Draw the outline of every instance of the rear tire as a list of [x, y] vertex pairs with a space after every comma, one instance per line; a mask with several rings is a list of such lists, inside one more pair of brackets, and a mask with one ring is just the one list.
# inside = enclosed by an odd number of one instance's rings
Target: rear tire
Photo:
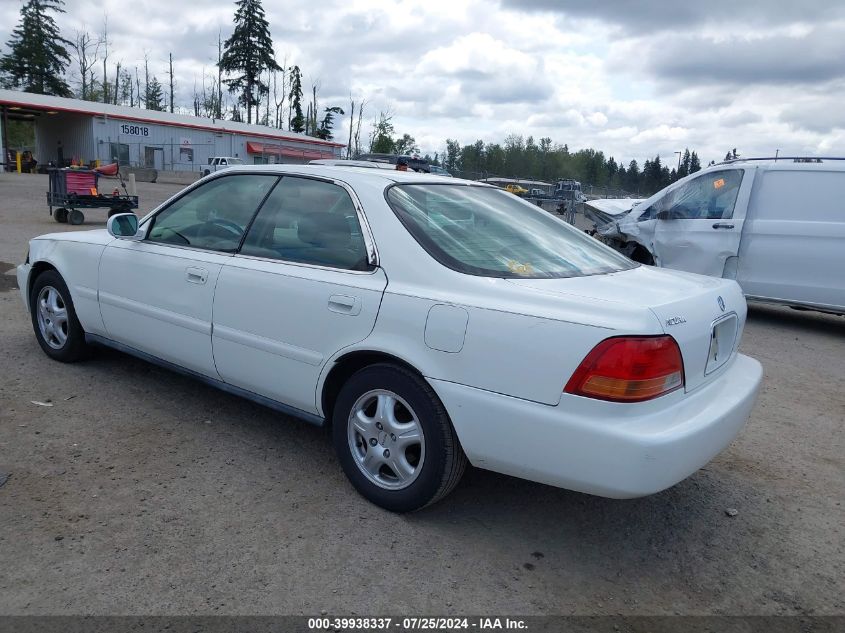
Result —
[[60, 274], [54, 270], [47, 270], [40, 274], [34, 281], [30, 295], [30, 309], [31, 319], [36, 338], [43, 351], [52, 359], [62, 362], [74, 362], [84, 357], [88, 350], [84, 331], [79, 323], [69, 291]]
[[59, 223], [66, 223], [68, 220], [68, 209], [62, 207], [55, 210], [53, 216], [55, 221]]
[[341, 388], [335, 404], [333, 416], [333, 443], [343, 470], [357, 491], [371, 502], [393, 512], [411, 512], [432, 504], [448, 494], [457, 484], [465, 469], [467, 461], [445, 408], [429, 385], [419, 376], [404, 368], [387, 363], [369, 366], [357, 372]]

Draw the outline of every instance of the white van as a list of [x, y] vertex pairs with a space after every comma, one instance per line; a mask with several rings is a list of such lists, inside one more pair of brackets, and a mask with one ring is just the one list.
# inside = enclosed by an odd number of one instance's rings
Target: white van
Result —
[[643, 201], [631, 201], [614, 211], [603, 201], [604, 207], [587, 214], [597, 220], [597, 233], [621, 251], [642, 262], [664, 267], [737, 280], [748, 298], [838, 313], [845, 313], [845, 159], [782, 158], [778, 159], [741, 159], [718, 164], [684, 178]]

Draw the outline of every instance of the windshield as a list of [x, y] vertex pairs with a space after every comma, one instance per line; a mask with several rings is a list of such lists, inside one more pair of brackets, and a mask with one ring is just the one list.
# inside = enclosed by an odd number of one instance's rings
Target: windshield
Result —
[[561, 220], [504, 191], [490, 187], [442, 184], [419, 184], [415, 185], [394, 185], [388, 189], [386, 197], [397, 216], [417, 241], [440, 263], [459, 272], [482, 276], [508, 278], [549, 278], [572, 277], [613, 272], [634, 268], [636, 264]]

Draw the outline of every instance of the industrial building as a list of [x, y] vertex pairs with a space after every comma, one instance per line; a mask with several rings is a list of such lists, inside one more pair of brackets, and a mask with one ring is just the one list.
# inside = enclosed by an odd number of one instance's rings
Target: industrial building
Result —
[[39, 165], [89, 164], [98, 161], [102, 164], [118, 162], [123, 166], [153, 168], [161, 171], [190, 172], [203, 172], [212, 156], [227, 156], [240, 158], [247, 164], [288, 163], [305, 163], [314, 159], [340, 158], [345, 144], [323, 140], [296, 133], [258, 125], [202, 118], [186, 115], [0, 89], [0, 157], [5, 159], [8, 146], [7, 124], [11, 120], [33, 121], [35, 130], [35, 147], [29, 148]]

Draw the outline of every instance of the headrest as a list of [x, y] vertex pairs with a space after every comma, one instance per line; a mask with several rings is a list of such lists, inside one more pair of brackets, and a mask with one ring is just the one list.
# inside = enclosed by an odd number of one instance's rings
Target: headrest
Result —
[[312, 212], [301, 217], [298, 222], [298, 236], [300, 240], [313, 246], [323, 248], [343, 248], [348, 247], [351, 241], [351, 229], [347, 220], [343, 215], [326, 212]]

